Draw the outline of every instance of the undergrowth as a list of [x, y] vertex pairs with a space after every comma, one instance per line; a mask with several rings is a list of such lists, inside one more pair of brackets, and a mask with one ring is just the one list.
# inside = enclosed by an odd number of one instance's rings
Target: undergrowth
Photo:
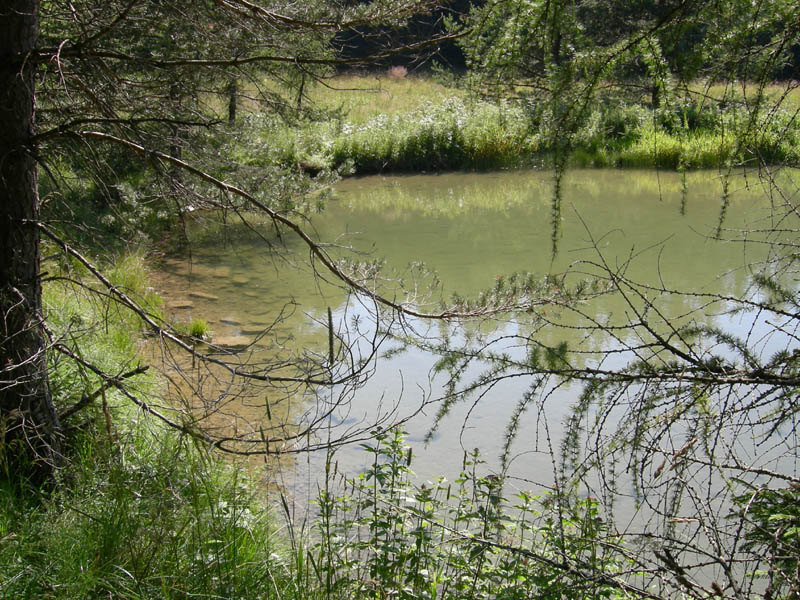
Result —
[[[42, 488], [5, 476], [0, 487], [0, 598], [127, 598], [294, 598], [279, 570], [274, 577], [275, 553], [281, 550], [274, 520], [258, 495], [258, 488], [239, 469], [228, 465], [190, 438], [166, 428], [112, 387], [103, 388], [97, 375], [70, 358], [50, 350], [50, 376], [56, 407], [63, 415], [79, 401], [91, 398], [82, 410], [64, 418], [66, 462], [55, 484]], [[81, 269], [74, 264], [61, 264], [45, 284], [44, 299], [48, 323], [54, 341], [80, 354], [81, 358], [114, 375], [124, 376], [140, 367], [137, 349], [141, 339], [140, 322], [91, 288]], [[159, 311], [159, 301], [148, 288], [142, 256], [128, 256], [106, 270], [113, 284], [138, 300], [154, 315]], [[144, 371], [125, 378], [127, 388], [143, 402], [159, 402], [158, 380]]]
[[632, 573], [617, 538], [607, 527], [596, 499], [553, 490], [541, 496], [523, 490], [506, 499], [501, 477], [482, 473], [482, 462], [477, 452], [465, 457], [462, 474], [452, 483], [443, 478], [423, 484], [414, 484], [411, 449], [405, 445], [401, 430], [376, 432], [375, 443], [362, 446], [373, 458], [372, 465], [355, 479], [337, 478], [334, 457], [329, 457], [325, 487], [320, 490], [314, 542], [307, 547], [295, 543], [291, 568], [294, 579], [313, 582], [314, 598], [340, 598], [461, 599], [470, 598], [537, 599], [626, 598], [624, 578]]

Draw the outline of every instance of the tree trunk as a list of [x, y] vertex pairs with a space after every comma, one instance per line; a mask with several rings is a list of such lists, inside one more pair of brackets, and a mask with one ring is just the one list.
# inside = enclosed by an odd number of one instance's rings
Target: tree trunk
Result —
[[660, 108], [661, 100], [661, 82], [657, 79], [653, 81], [651, 89], [651, 105], [654, 110]]
[[236, 120], [237, 104], [237, 82], [235, 78], [230, 81], [227, 89], [229, 98], [228, 107], [228, 121], [230, 125], [234, 125]]
[[16, 476], [18, 468], [34, 466], [39, 473], [49, 472], [60, 457], [60, 427], [50, 393], [45, 352], [47, 345], [42, 325], [42, 304], [39, 268], [39, 233], [34, 224], [39, 219], [39, 201], [37, 187], [37, 166], [32, 145], [34, 126], [34, 61], [27, 60], [36, 43], [38, 26], [38, 0], [3, 0], [0, 10], [0, 476]]

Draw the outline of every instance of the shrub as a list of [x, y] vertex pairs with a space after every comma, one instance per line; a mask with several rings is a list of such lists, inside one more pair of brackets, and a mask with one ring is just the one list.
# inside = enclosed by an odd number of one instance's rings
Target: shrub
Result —
[[481, 474], [482, 463], [476, 453], [465, 457], [463, 474], [452, 484], [444, 479], [420, 485], [413, 484], [411, 449], [405, 445], [401, 430], [378, 432], [375, 445], [365, 444], [362, 448], [372, 456], [372, 465], [356, 479], [342, 480], [343, 490], [337, 494], [333, 489], [332, 457], [328, 462], [328, 483], [320, 493], [316, 528], [318, 540], [310, 548], [310, 558], [302, 568], [319, 571], [320, 596], [327, 598], [429, 598], [433, 599], [492, 598], [523, 599], [624, 597], [612, 579], [626, 564], [616, 538], [606, 529], [597, 500], [551, 490], [539, 498], [528, 492], [519, 492], [511, 503], [503, 496], [503, 481], [499, 476]]

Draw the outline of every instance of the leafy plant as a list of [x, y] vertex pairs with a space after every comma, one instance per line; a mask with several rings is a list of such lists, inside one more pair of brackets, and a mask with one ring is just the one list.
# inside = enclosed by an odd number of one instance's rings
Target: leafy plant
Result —
[[737, 509], [731, 516], [742, 521], [745, 528], [743, 548], [762, 559], [763, 567], [752, 572], [752, 576], [766, 580], [767, 587], [763, 597], [777, 599], [797, 598], [800, 593], [800, 490], [794, 486], [775, 489], [764, 487], [754, 487], [747, 493], [736, 496], [734, 499]]
[[625, 597], [623, 579], [615, 579], [628, 563], [618, 542], [605, 525], [597, 500], [551, 490], [542, 496], [520, 491], [511, 503], [504, 495], [504, 479], [494, 474], [481, 475], [483, 463], [477, 451], [465, 456], [463, 472], [454, 483], [441, 478], [436, 481], [417, 484], [411, 466], [413, 455], [400, 428], [375, 432], [375, 443], [361, 446], [372, 456], [371, 466], [355, 479], [338, 478], [341, 492], [334, 493], [335, 461], [328, 460], [328, 483], [320, 493], [316, 531], [318, 539], [308, 551], [309, 561], [319, 573], [319, 585], [326, 598], [501, 598], [508, 599]]

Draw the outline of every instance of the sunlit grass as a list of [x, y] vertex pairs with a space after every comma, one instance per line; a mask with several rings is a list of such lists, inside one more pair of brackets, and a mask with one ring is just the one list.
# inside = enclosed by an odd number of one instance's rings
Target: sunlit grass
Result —
[[[266, 508], [258, 486], [243, 473], [185, 435], [169, 429], [118, 391], [78, 362], [51, 350], [48, 354], [50, 382], [56, 409], [63, 415], [65, 464], [59, 474], [59, 484], [50, 488], [35, 488], [23, 480], [0, 479], [0, 598], [117, 598], [131, 600], [174, 598], [279, 598], [291, 600], [305, 596], [290, 586], [276, 557], [282, 550], [273, 514]], [[107, 373], [117, 376], [142, 364], [139, 349], [142, 322], [104, 294], [94, 292], [92, 280], [79, 265], [68, 262], [48, 264], [50, 275], [44, 285], [45, 313], [53, 339]], [[159, 304], [148, 285], [143, 255], [133, 253], [104, 266], [110, 282], [154, 314]], [[147, 372], [124, 378], [129, 393], [164, 411], [158, 380]], [[81, 411], [67, 417], [65, 410], [90, 397]]]
[[728, 100], [745, 102], [752, 105], [760, 97], [771, 107], [778, 106], [784, 110], [791, 111], [800, 111], [800, 82], [790, 80], [785, 82], [773, 82], [762, 87], [754, 83], [740, 82], [718, 83], [702, 81], [696, 81], [688, 87], [689, 93], [700, 100], [704, 98], [714, 101]]
[[394, 116], [406, 114], [419, 109], [426, 104], [439, 104], [453, 98], [466, 98], [467, 92], [458, 88], [446, 87], [432, 78], [426, 77], [408, 76], [404, 78], [391, 78], [384, 74], [376, 75], [344, 75], [314, 83], [307, 90], [308, 98], [312, 104], [328, 110], [338, 110], [346, 121], [353, 125], [362, 125], [379, 115]]
[[[479, 170], [548, 164], [552, 157], [554, 140], [548, 129], [550, 104], [529, 99], [525, 102], [478, 99], [456, 85], [446, 85], [433, 77], [413, 76], [394, 78], [381, 74], [340, 76], [304, 85], [303, 105], [310, 111], [305, 119], [290, 123], [254, 111], [244, 116], [243, 135], [231, 152], [247, 165], [281, 164], [314, 174], [333, 171], [344, 175], [384, 172], [424, 172], [448, 170]], [[698, 81], [687, 89], [676, 89], [663, 98], [663, 104], [654, 110], [648, 97], [635, 102], [628, 96], [607, 95], [592, 107], [569, 135], [570, 163], [577, 166], [606, 167], [655, 167], [675, 169], [712, 168], [749, 164], [797, 164], [800, 160], [800, 140], [797, 123], [800, 95], [794, 82], [773, 83], [760, 89], [754, 84], [709, 84]]]

